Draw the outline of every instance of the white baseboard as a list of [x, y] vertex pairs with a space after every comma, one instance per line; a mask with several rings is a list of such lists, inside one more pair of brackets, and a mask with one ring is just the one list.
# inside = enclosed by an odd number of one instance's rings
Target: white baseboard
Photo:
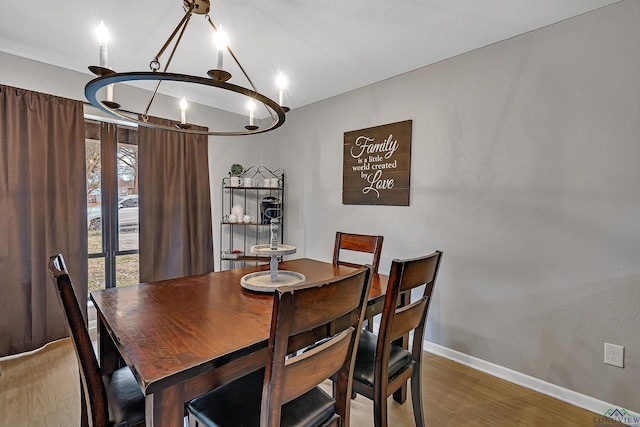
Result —
[[[609, 403], [562, 387], [539, 379], [483, 360], [448, 348], [425, 340], [423, 347], [426, 351], [446, 358], [470, 367], [477, 370], [552, 397], [570, 404], [595, 413], [599, 415], [603, 414], [612, 409], [623, 409]], [[623, 422], [628, 421], [627, 425], [640, 426], [640, 415], [638, 413], [625, 409], [628, 414], [635, 419], [631, 420], [619, 420]], [[637, 416], [639, 419], [635, 420]]]

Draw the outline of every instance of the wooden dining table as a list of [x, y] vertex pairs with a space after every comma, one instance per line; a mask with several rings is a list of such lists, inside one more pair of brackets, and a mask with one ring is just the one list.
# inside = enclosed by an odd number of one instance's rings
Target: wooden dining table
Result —
[[[145, 408], [147, 426], [182, 426], [185, 413], [184, 404], [206, 392], [265, 366], [273, 299], [272, 294], [244, 290], [240, 283], [242, 277], [252, 272], [269, 269], [268, 264], [250, 267], [95, 291], [89, 294], [97, 310], [99, 361], [104, 375], [126, 364], [130, 367], [146, 399]], [[304, 273], [307, 283], [320, 282], [351, 272], [353, 268], [305, 258], [280, 262], [278, 269]], [[388, 279], [387, 275], [373, 274], [365, 318], [381, 312]]]

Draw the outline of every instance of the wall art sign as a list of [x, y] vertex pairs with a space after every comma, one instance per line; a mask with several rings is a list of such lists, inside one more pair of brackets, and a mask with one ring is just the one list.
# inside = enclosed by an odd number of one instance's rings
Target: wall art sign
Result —
[[403, 121], [344, 133], [343, 160], [343, 204], [366, 205], [386, 205], [409, 206], [409, 199], [412, 120]]

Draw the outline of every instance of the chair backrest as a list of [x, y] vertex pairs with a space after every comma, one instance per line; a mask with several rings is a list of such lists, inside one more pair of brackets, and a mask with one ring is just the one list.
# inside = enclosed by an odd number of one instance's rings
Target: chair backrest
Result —
[[88, 402], [87, 413], [92, 421], [91, 426], [105, 426], [110, 425], [106, 392], [100, 370], [82, 312], [74, 289], [66, 268], [62, 255], [58, 254], [50, 257], [48, 266], [55, 283], [58, 298], [62, 306], [70, 335], [72, 339], [78, 362], [81, 384], [82, 402]]
[[334, 248], [333, 261], [333, 265], [343, 265], [353, 267], [359, 267], [363, 265], [358, 263], [350, 262], [340, 258], [341, 250], [347, 250], [372, 254], [373, 258], [371, 264], [374, 273], [378, 272], [383, 241], [383, 236], [370, 235], [336, 232], [336, 236]]
[[[275, 293], [264, 383], [260, 426], [280, 426], [281, 406], [312, 389], [325, 380], [337, 374], [335, 390], [336, 413], [348, 417], [352, 378], [356, 347], [359, 337], [371, 281], [371, 268], [367, 266], [348, 274], [326, 282], [278, 288]], [[298, 339], [307, 332], [317, 330], [329, 330], [324, 326], [338, 318], [331, 329], [336, 333], [309, 350], [286, 358], [311, 343], [307, 339]]]
[[[442, 251], [437, 251], [429, 255], [405, 260], [394, 259], [392, 263], [385, 298], [378, 337], [376, 360], [380, 360], [386, 366], [391, 343], [413, 331], [412, 351], [413, 359], [419, 361], [421, 352], [425, 326], [432, 295], [437, 276], [442, 255]], [[411, 301], [411, 291], [421, 285], [425, 285], [422, 295], [414, 301]], [[376, 378], [387, 378], [386, 373], [376, 371]]]

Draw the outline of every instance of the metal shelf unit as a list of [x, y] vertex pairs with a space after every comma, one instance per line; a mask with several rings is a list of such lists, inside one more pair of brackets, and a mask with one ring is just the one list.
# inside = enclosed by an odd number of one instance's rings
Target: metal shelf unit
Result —
[[[251, 246], [270, 243], [270, 219], [265, 217], [262, 202], [265, 198], [274, 198], [278, 201], [280, 225], [278, 238], [281, 244], [284, 242], [284, 225], [285, 219], [284, 210], [285, 202], [284, 198], [285, 174], [283, 169], [271, 170], [263, 166], [252, 166], [244, 171], [240, 177], [243, 181], [238, 185], [232, 185], [231, 176], [223, 177], [221, 184], [221, 195], [220, 252], [220, 270], [225, 270], [263, 263], [269, 263], [269, 257], [260, 257], [250, 254]], [[250, 222], [244, 222], [242, 217], [234, 223], [228, 221], [234, 205], [240, 205], [243, 209], [243, 213], [252, 217]], [[243, 185], [245, 177], [254, 181], [250, 186]], [[272, 186], [271, 182], [276, 177], [278, 181], [278, 186]], [[234, 250], [243, 252], [239, 255], [233, 254]]]

